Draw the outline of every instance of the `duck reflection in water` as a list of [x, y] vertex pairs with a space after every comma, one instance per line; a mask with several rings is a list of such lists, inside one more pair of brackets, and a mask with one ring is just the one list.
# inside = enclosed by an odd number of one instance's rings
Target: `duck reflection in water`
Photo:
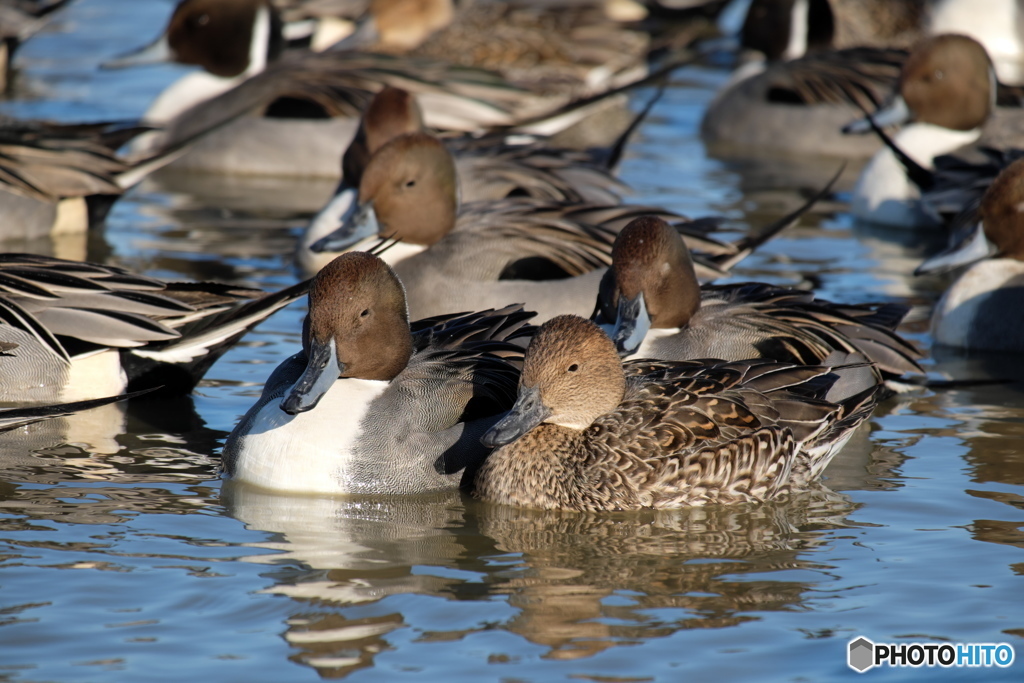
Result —
[[[772, 579], [771, 572], [814, 567], [799, 555], [827, 543], [829, 529], [842, 527], [854, 507], [846, 497], [819, 486], [794, 496], [788, 502], [631, 513], [579, 513], [527, 510], [473, 501], [456, 492], [419, 496], [352, 496], [318, 497], [272, 493], [237, 481], [225, 481], [221, 501], [248, 529], [268, 531], [265, 541], [250, 544], [261, 551], [243, 559], [268, 566], [266, 592], [289, 596], [297, 603], [286, 620], [285, 641], [298, 650], [290, 657], [333, 678], [372, 665], [378, 653], [394, 648], [392, 633], [405, 628], [421, 628], [414, 638], [420, 643], [461, 641], [497, 627], [547, 649], [545, 658], [582, 659], [641, 638], [666, 637], [682, 629], [728, 627], [749, 620], [749, 612], [799, 609], [812, 583]], [[422, 630], [422, 610], [444, 611], [446, 628]], [[653, 621], [643, 612], [666, 608], [680, 611], [678, 619]], [[498, 612], [500, 621], [479, 622], [480, 604], [486, 602], [489, 615]], [[515, 657], [515, 652], [495, 652], [490, 658]], [[424, 608], [423, 598], [443, 601]], [[758, 580], [734, 579], [744, 575], [759, 576]]]

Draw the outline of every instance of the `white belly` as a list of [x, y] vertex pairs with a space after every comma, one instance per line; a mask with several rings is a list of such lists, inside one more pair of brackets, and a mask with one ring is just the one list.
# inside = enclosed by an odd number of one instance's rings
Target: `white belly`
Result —
[[343, 379], [336, 381], [314, 409], [292, 416], [280, 409], [280, 400], [271, 401], [260, 410], [247, 433], [239, 437], [238, 450], [234, 478], [263, 488], [302, 493], [348, 493], [357, 489], [348, 471], [362, 430], [361, 422], [371, 402], [383, 393], [390, 383], [376, 380]]
[[[851, 211], [856, 217], [866, 221], [898, 227], [926, 227], [935, 222], [921, 211], [918, 201], [921, 193], [908, 177], [904, 168], [889, 149], [885, 148], [879, 151], [863, 169], [854, 190]], [[976, 141], [980, 136], [980, 130], [965, 131], [955, 131], [928, 124], [910, 124], [893, 138], [896, 145], [923, 167], [932, 168], [935, 157]]]

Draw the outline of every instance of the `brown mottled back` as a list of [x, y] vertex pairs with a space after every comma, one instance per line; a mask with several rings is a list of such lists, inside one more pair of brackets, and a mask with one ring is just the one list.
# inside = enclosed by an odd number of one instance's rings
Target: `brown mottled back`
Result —
[[992, 63], [983, 46], [973, 39], [962, 35], [946, 34], [925, 39], [915, 45], [902, 70], [900, 92], [917, 121], [934, 124], [950, 129], [967, 131], [980, 127], [992, 112], [995, 80]]
[[429, 245], [438, 241], [454, 227], [458, 205], [458, 191], [455, 165], [450, 153], [439, 140], [425, 133], [412, 133], [397, 137], [379, 149], [366, 167], [359, 189], [359, 201], [364, 204], [372, 201], [382, 234], [390, 235], [413, 244]]
[[311, 338], [325, 344], [334, 338], [339, 362], [343, 366], [340, 376], [379, 380], [391, 380], [406, 367], [413, 351], [404, 288], [389, 266], [376, 256], [363, 252], [349, 252], [338, 257], [318, 273], [309, 290], [309, 313], [304, 330], [303, 346], [308, 356]]

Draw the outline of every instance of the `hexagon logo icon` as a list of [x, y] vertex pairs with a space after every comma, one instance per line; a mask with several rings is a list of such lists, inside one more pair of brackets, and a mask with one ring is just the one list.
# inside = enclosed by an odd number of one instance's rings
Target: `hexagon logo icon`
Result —
[[866, 671], [874, 666], [873, 657], [874, 643], [865, 637], [859, 637], [849, 642], [848, 647], [848, 665], [857, 672], [862, 673]]

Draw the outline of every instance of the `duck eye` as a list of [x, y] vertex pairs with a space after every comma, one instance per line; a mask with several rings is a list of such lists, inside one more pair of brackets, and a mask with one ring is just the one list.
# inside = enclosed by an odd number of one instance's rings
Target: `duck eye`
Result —
[[576, 372], [579, 368], [578, 364], [574, 363], [567, 368], [568, 372]]
[[369, 314], [369, 309], [365, 309], [360, 313], [360, 317], [367, 317]]
[[415, 180], [407, 180], [404, 185], [407, 189], [408, 188], [415, 186], [416, 182]]
[[201, 14], [196, 20], [197, 25], [201, 26], [205, 26], [209, 23], [210, 19], [208, 14]]

